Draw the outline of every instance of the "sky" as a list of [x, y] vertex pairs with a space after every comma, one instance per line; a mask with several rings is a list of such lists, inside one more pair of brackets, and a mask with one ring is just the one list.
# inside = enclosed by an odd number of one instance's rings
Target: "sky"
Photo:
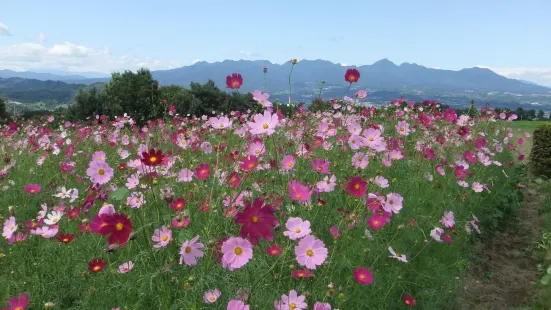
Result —
[[438, 0], [401, 1], [331, 0], [210, 0], [194, 1], [96, 0], [92, 1], [68, 0], [43, 1], [29, 0], [0, 0], [0, 69], [58, 72], [93, 72], [108, 73], [121, 70], [134, 70], [143, 66], [153, 70], [175, 68], [201, 61], [213, 62], [228, 59], [265, 59], [277, 63], [282, 63], [292, 58], [305, 59], [323, 59], [347, 65], [365, 65], [386, 58], [398, 64], [405, 62], [415, 63], [433, 68], [458, 69], [477, 66], [490, 68], [500, 74], [551, 86], [551, 1], [547, 0]]

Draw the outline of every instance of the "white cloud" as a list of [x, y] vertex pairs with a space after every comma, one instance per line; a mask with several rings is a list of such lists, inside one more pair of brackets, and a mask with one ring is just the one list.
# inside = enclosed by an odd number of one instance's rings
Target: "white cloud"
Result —
[[195, 59], [193, 60], [192, 60], [191, 64], [194, 64], [202, 60], [200, 59]]
[[0, 22], [0, 36], [11, 36], [11, 32], [10, 34], [8, 27], [4, 24]]
[[45, 36], [43, 32], [40, 32], [38, 35], [37, 40], [38, 38], [38, 42], [42, 44], [42, 42], [43, 44], [45, 40]]
[[100, 49], [96, 49], [66, 42], [62, 44], [55, 44], [52, 46], [47, 46], [41, 43], [26, 42], [8, 46], [0, 46], [0, 68], [18, 71], [47, 70], [59, 70], [69, 72], [94, 72], [109, 73], [114, 71], [131, 70], [135, 70], [141, 67], [146, 67], [152, 70], [176, 68], [187, 64], [181, 61], [164, 60], [154, 59], [150, 57], [142, 58], [138, 58], [126, 55], [115, 55], [110, 52], [108, 48]]
[[551, 87], [551, 68], [535, 68], [513, 67], [508, 68], [504, 67], [492, 67], [481, 65], [476, 66], [482, 68], [487, 68], [501, 75], [511, 78], [528, 81], [536, 83], [540, 85]]

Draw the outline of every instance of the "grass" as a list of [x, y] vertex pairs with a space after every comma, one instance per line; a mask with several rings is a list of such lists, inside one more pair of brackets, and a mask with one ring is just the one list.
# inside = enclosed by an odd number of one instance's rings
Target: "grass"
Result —
[[[328, 111], [324, 113], [297, 114], [283, 122], [278, 122], [274, 133], [251, 134], [235, 117], [231, 129], [220, 129], [205, 121], [185, 119], [148, 127], [147, 132], [127, 124], [76, 125], [66, 128], [40, 123], [20, 124], [20, 131], [0, 137], [4, 159], [0, 213], [6, 222], [12, 215], [27, 239], [10, 245], [6, 240], [0, 240], [0, 303], [25, 292], [30, 296], [33, 308], [50, 301], [62, 309], [222, 309], [241, 292], [248, 292], [243, 300], [253, 309], [269, 309], [291, 291], [304, 295], [310, 309], [317, 302], [330, 303], [334, 309], [407, 309], [403, 298], [410, 295], [421, 309], [451, 309], [457, 306], [454, 297], [458, 276], [466, 271], [468, 254], [479, 237], [475, 231], [478, 224], [484, 237], [500, 229], [518, 212], [517, 171], [514, 157], [503, 141], [504, 122], [492, 123], [484, 120], [465, 126], [432, 118], [432, 125], [425, 127], [414, 120], [419, 114], [410, 108], [398, 119], [394, 107], [378, 111], [374, 118], [362, 120], [359, 109], [352, 107], [350, 112]], [[263, 232], [274, 234], [253, 247], [253, 258], [241, 267], [231, 271], [218, 261], [224, 238], [239, 236], [242, 227], [233, 216], [247, 214], [239, 196], [246, 202], [263, 197], [277, 219], [277, 227], [265, 226]], [[328, 252], [317, 267], [305, 266], [296, 258], [298, 240], [291, 240], [283, 234], [291, 216], [309, 221], [312, 234], [323, 243]], [[107, 236], [100, 234], [102, 225], [83, 232], [83, 224], [95, 223], [100, 209], [109, 210], [109, 204], [117, 212], [128, 216], [132, 223], [132, 237], [121, 247], [109, 245]], [[26, 222], [40, 217], [41, 205], [45, 205], [47, 218], [55, 217], [51, 209], [66, 209], [58, 224], [59, 232], [50, 238], [40, 233], [25, 231]], [[364, 146], [357, 150], [351, 149], [360, 138], [351, 136], [346, 122], [372, 131], [363, 134], [368, 142], [370, 132], [381, 134], [388, 148]], [[181, 245], [196, 236], [204, 246], [204, 254], [193, 267], [179, 263]], [[115, 170], [106, 184], [94, 187], [87, 171], [92, 162], [104, 161]], [[162, 150], [166, 159], [161, 166], [144, 166], [143, 152], [151, 148]], [[155, 248], [152, 238], [162, 226], [167, 226], [172, 234], [167, 245]], [[336, 179], [334, 190], [326, 192], [312, 192], [312, 188], [329, 183], [323, 179], [333, 175]], [[313, 158], [329, 162], [329, 174], [313, 168]], [[479, 137], [485, 135], [487, 151], [478, 150], [470, 137]], [[296, 162], [292, 169], [284, 171], [282, 162], [284, 155], [293, 155]], [[374, 280], [370, 282], [353, 274], [360, 267], [368, 269]], [[215, 290], [222, 293], [212, 305], [204, 300], [205, 294]], [[118, 273], [119, 266], [130, 260], [136, 265], [129, 273]], [[42, 191], [32, 194], [25, 192], [24, 186], [31, 183], [41, 185]], [[170, 205], [177, 197], [185, 200], [185, 209], [176, 211]], [[196, 175], [188, 181], [178, 179], [183, 169], [190, 169]], [[283, 250], [280, 256], [267, 255], [267, 248], [276, 244]], [[66, 244], [57, 240], [62, 233], [72, 234], [75, 240]], [[138, 175], [140, 184], [134, 188], [126, 182], [133, 173]], [[467, 149], [477, 155], [469, 165], [462, 159]], [[105, 262], [105, 268], [93, 269], [89, 264], [94, 258]], [[188, 227], [176, 227], [170, 223], [183, 218], [190, 220]], [[228, 176], [236, 171], [242, 180], [232, 187]], [[359, 168], [358, 152], [364, 153], [370, 163]], [[61, 163], [73, 166], [72, 172], [61, 172]], [[251, 164], [249, 154], [258, 154], [258, 163]], [[81, 210], [80, 216], [69, 218], [69, 211]], [[63, 190], [71, 190], [73, 197], [62, 198]], [[275, 125], [270, 114], [263, 127]], [[293, 272], [313, 275], [305, 278], [293, 276]], [[305, 185], [305, 190], [298, 190], [293, 180]], [[459, 178], [465, 178], [467, 187], [460, 186]], [[143, 194], [143, 206], [134, 205]], [[255, 224], [254, 216], [247, 219], [247, 225]], [[380, 202], [365, 199], [379, 195]], [[393, 259], [389, 246], [399, 253]], [[407, 256], [407, 263], [398, 260], [402, 254]], [[351, 183], [352, 176], [362, 182]]]

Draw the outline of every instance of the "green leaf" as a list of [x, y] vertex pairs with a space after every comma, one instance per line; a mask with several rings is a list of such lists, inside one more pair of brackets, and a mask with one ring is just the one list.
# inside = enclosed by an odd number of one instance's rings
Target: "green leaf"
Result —
[[124, 199], [126, 195], [128, 195], [130, 191], [125, 187], [119, 187], [117, 190], [110, 192], [110, 197], [115, 200], [117, 200], [119, 201]]
[[549, 266], [547, 270], [547, 274], [551, 275], [551, 266]]
[[541, 283], [544, 285], [548, 285], [551, 279], [551, 275], [548, 274], [546, 275], [543, 277], [542, 276]]

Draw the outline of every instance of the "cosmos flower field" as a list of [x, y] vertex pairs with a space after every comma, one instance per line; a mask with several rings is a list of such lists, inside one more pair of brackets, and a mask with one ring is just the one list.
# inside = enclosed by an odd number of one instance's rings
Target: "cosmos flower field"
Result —
[[480, 238], [498, 228], [506, 206], [516, 200], [521, 146], [528, 137], [506, 128], [515, 115], [496, 112], [488, 107], [478, 111], [478, 116], [457, 115], [453, 109], [442, 110], [437, 102], [412, 103], [399, 99], [381, 108], [357, 106], [355, 100], [366, 92], [332, 101], [324, 111], [310, 112], [302, 107], [284, 115], [275, 103], [269, 102], [269, 95], [258, 91], [254, 97], [259, 103], [257, 111], [197, 118], [174, 115], [138, 126], [130, 117], [93, 117], [90, 122], [73, 123], [46, 117], [42, 121], [11, 123], [1, 128], [0, 145], [0, 215], [3, 237], [0, 241], [0, 305], [12, 309], [157, 309], [395, 309], [452, 309], [460, 276], [468, 269], [468, 252]]

